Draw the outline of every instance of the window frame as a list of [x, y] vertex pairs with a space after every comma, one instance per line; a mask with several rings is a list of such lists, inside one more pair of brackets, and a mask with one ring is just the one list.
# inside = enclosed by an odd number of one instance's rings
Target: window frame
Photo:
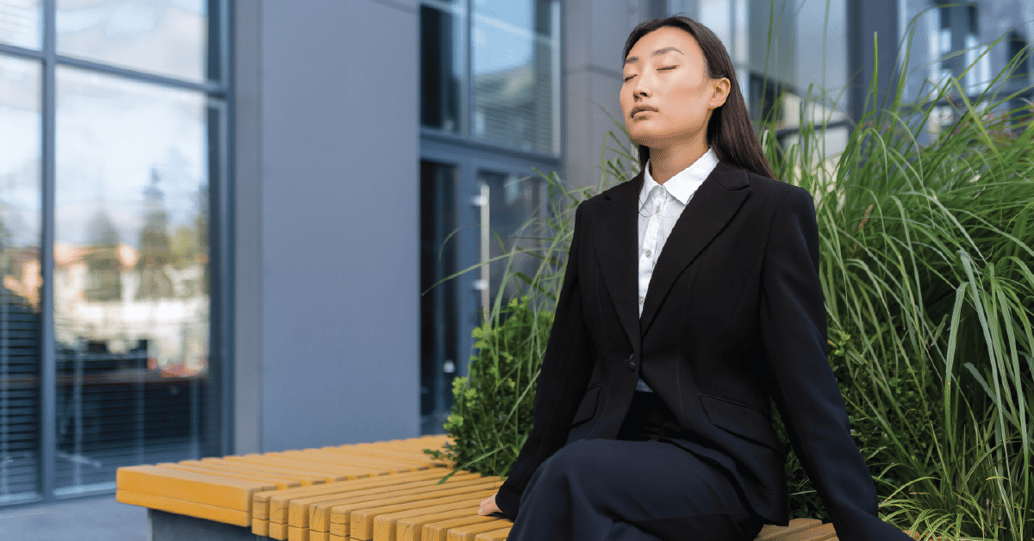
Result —
[[218, 173], [209, 182], [210, 325], [209, 358], [210, 395], [202, 398], [206, 413], [215, 418], [207, 419], [201, 439], [215, 448], [204, 450], [222, 454], [232, 451], [232, 376], [233, 296], [232, 222], [233, 218], [234, 162], [231, 158], [234, 150], [235, 117], [232, 25], [234, 8], [232, 0], [207, 0], [209, 60], [216, 54], [219, 80], [191, 81], [58, 54], [56, 24], [57, 0], [41, 0], [41, 40], [38, 49], [0, 43], [0, 55], [40, 62], [42, 72], [40, 195], [41, 199], [40, 286], [39, 403], [39, 465], [36, 496], [1, 505], [0, 509], [114, 493], [114, 487], [68, 495], [56, 495], [57, 428], [56, 423], [57, 386], [54, 308], [56, 157], [56, 74], [59, 67], [70, 67], [160, 87], [197, 92], [209, 101], [207, 108], [218, 112], [218, 119], [208, 121], [208, 137], [218, 137], [218, 142], [209, 146], [218, 151], [218, 156], [209, 156], [209, 169]]

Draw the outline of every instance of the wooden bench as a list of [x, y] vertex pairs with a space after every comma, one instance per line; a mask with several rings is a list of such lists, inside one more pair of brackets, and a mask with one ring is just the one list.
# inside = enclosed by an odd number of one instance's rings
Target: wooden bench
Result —
[[[117, 475], [117, 501], [149, 508], [153, 541], [168, 539], [243, 539], [303, 541], [505, 541], [512, 524], [509, 520], [476, 515], [479, 502], [496, 492], [503, 479], [460, 471], [439, 485], [452, 464], [433, 460], [421, 450], [444, 447], [446, 436], [429, 436], [420, 438], [273, 453], [216, 458], [120, 468]], [[768, 541], [815, 541], [836, 539], [832, 525], [815, 520], [796, 519], [787, 527], [766, 526], [757, 539]]]

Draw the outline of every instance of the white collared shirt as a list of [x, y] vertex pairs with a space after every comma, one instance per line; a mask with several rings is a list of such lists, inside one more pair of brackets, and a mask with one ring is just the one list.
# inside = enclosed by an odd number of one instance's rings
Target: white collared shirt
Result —
[[[678, 173], [663, 184], [659, 184], [652, 178], [648, 162], [644, 168], [644, 182], [639, 197], [638, 237], [639, 241], [638, 276], [638, 309], [641, 318], [648, 287], [659, 255], [676, 222], [697, 189], [718, 164], [718, 159], [713, 149], [709, 148], [707, 152], [691, 165]], [[651, 388], [639, 377], [636, 390], [652, 392]]]

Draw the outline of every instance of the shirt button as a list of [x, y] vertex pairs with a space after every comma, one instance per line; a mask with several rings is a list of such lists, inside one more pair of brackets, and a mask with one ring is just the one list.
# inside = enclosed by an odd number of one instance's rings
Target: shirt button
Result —
[[639, 304], [643, 304], [644, 302], [644, 297], [642, 296], [641, 295], [638, 299]]
[[651, 257], [652, 253], [650, 250], [646, 250], [648, 251], [645, 251], [645, 255], [648, 257]]

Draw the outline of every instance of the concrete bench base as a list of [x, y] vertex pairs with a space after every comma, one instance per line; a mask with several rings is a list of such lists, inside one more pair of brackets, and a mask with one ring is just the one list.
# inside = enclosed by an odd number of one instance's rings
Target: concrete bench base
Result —
[[150, 531], [149, 541], [268, 541], [268, 537], [255, 535], [249, 527], [243, 527], [152, 509], [148, 509], [148, 516]]

